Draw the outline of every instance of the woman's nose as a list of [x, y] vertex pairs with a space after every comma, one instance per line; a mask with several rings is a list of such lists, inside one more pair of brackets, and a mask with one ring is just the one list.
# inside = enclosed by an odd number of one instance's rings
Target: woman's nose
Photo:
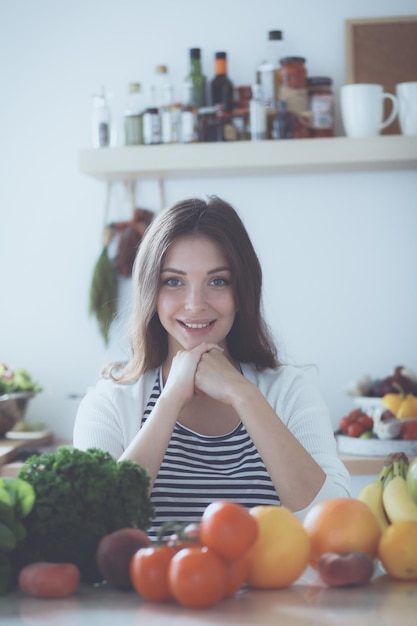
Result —
[[193, 311], [198, 311], [207, 308], [207, 302], [204, 290], [200, 287], [192, 287], [187, 291], [187, 295], [185, 305], [186, 310]]

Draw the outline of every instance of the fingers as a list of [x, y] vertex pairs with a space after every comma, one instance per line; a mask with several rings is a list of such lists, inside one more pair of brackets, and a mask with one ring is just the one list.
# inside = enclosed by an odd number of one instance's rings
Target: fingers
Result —
[[217, 350], [224, 353], [224, 349], [217, 344], [211, 343], [203, 343], [198, 346], [197, 346], [191, 351], [195, 351], [200, 354], [200, 356], [205, 353], [207, 353], [213, 350]]

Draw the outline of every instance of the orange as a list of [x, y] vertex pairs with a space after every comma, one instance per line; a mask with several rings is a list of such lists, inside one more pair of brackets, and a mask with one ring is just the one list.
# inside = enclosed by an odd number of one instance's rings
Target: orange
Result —
[[325, 552], [335, 552], [339, 554], [355, 551], [364, 552], [372, 558], [376, 558], [381, 532], [379, 524], [374, 514], [366, 504], [354, 498], [333, 498], [321, 502], [313, 506], [305, 516], [303, 524], [310, 538], [311, 544], [311, 564], [314, 568], [317, 560]]
[[383, 533], [379, 543], [378, 554], [380, 561], [387, 572], [392, 578], [400, 580], [417, 581], [417, 521], [398, 521], [390, 525]]
[[251, 586], [257, 588], [279, 588], [288, 586], [300, 576], [308, 565], [310, 550], [310, 543], [309, 538], [302, 524], [295, 515], [287, 507], [272, 505], [255, 506], [250, 511], [258, 523], [258, 538], [247, 554], [249, 561], [249, 571], [246, 582]]

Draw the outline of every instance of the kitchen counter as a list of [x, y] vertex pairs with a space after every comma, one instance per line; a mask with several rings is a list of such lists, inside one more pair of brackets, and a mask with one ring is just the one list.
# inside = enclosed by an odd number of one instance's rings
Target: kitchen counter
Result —
[[309, 570], [293, 586], [278, 590], [256, 590], [246, 589], [208, 609], [200, 610], [191, 610], [172, 603], [153, 603], [142, 600], [135, 591], [118, 591], [104, 585], [92, 587], [81, 586], [78, 592], [72, 596], [61, 599], [42, 599], [26, 596], [20, 592], [14, 592], [0, 598], [0, 625], [5, 626], [149, 626], [208, 626], [212, 625], [293, 626], [415, 626], [417, 611], [417, 583], [393, 581], [385, 575], [378, 576], [368, 585], [355, 588], [328, 588], [317, 583], [315, 571]]

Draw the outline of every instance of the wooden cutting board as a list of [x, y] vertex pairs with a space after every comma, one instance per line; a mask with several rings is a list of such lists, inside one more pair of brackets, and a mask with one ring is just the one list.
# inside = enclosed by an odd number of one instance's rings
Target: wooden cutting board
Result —
[[5, 437], [0, 439], [0, 466], [13, 461], [17, 456], [20, 450], [27, 448], [34, 448], [51, 444], [53, 441], [53, 433], [44, 430], [43, 432], [38, 434], [32, 433], [29, 438], [10, 439]]

